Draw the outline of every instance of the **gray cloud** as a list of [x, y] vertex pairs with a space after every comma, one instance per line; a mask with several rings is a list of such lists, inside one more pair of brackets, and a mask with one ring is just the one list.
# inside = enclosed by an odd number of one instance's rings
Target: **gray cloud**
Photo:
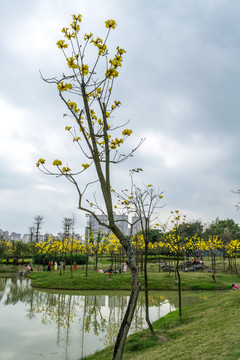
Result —
[[[85, 222], [84, 214], [78, 213], [76, 191], [63, 179], [45, 176], [37, 171], [35, 163], [39, 157], [47, 158], [49, 164], [57, 156], [77, 169], [83, 160], [64, 128], [70, 122], [61, 115], [66, 111], [54, 87], [47, 84], [40, 79], [39, 68], [47, 78], [62, 74], [65, 63], [55, 44], [62, 37], [60, 29], [71, 21], [71, 14], [79, 12], [83, 14], [83, 31], [104, 34], [104, 21], [109, 18], [115, 18], [119, 27], [111, 34], [110, 45], [119, 45], [127, 50], [114, 95], [122, 101], [122, 107], [116, 115], [116, 121], [126, 122], [130, 118], [133, 136], [126, 145], [130, 148], [136, 145], [140, 138], [146, 136], [146, 140], [134, 157], [119, 167], [113, 167], [113, 184], [116, 189], [129, 183], [128, 170], [135, 167], [141, 167], [145, 170], [138, 179], [139, 183], [152, 183], [165, 192], [166, 207], [159, 212], [162, 218], [167, 218], [170, 210], [179, 208], [192, 219], [199, 218], [206, 222], [218, 217], [240, 220], [234, 206], [239, 198], [229, 190], [239, 188], [240, 172], [238, 168], [239, 140], [239, 107], [240, 73], [239, 69], [240, 47], [239, 25], [240, 5], [238, 1], [223, 0], [219, 1], [161, 0], [152, 2], [150, 7], [145, 1], [116, 1], [104, 0], [100, 2], [93, 0], [81, 1], [81, 9], [77, 0], [53, 2], [24, 0], [20, 2], [12, 0], [1, 5], [1, 75], [2, 85], [0, 89], [1, 127], [0, 157], [1, 165], [1, 215], [0, 228], [12, 231], [26, 232], [36, 214], [41, 214], [47, 219], [43, 231], [56, 232], [60, 229], [62, 217], [69, 216], [76, 210], [78, 230], [82, 233]], [[91, 178], [87, 174], [80, 181], [81, 186]]]

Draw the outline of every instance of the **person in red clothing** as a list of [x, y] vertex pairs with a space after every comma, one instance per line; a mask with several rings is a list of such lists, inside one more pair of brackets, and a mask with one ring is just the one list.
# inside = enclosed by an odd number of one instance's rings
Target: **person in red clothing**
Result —
[[232, 284], [233, 288], [233, 291], [238, 290], [238, 285], [236, 284]]
[[66, 261], [64, 261], [63, 264], [63, 269], [65, 272], [66, 266]]
[[49, 261], [48, 264], [47, 271], [51, 271], [51, 261]]
[[215, 273], [212, 273], [212, 277], [214, 284], [216, 281]]

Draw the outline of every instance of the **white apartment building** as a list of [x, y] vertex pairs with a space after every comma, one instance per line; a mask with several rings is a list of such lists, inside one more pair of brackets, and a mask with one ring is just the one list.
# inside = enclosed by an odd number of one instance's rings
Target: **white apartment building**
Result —
[[[89, 214], [87, 214], [87, 225], [85, 228], [85, 234], [86, 238], [88, 238], [90, 231], [91, 231], [95, 237], [97, 233], [100, 229], [102, 234], [104, 234], [109, 233], [109, 229], [99, 224], [98, 222], [93, 215]], [[118, 226], [125, 236], [128, 236], [129, 234], [128, 219], [128, 215], [124, 214], [120, 215], [114, 214], [114, 219]], [[108, 224], [108, 221], [107, 216], [102, 214], [103, 215], [97, 215], [101, 222]]]
[[[122, 232], [125, 236], [129, 236], [130, 234], [130, 224], [134, 222], [133, 229], [133, 236], [141, 230], [141, 226], [140, 221], [137, 221], [138, 218], [136, 216], [132, 216], [131, 218], [126, 214], [119, 215], [115, 214], [114, 215], [114, 219], [117, 224]], [[98, 222], [93, 215], [89, 214], [86, 215], [87, 219], [87, 225], [85, 228], [85, 237], [88, 238], [89, 236], [90, 231], [92, 232], [95, 237], [97, 233], [100, 229], [102, 234], [105, 234], [109, 232], [109, 229], [99, 224]], [[97, 215], [101, 222], [108, 224], [108, 220], [106, 215]]]

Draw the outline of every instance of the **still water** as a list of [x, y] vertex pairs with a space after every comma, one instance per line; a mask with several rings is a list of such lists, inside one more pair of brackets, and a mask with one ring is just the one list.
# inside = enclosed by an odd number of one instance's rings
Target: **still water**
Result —
[[[29, 279], [5, 278], [0, 278], [0, 360], [12, 360], [18, 358], [26, 360], [78, 360], [114, 343], [116, 336], [128, 302], [129, 292], [98, 292], [39, 291], [33, 288]], [[154, 321], [177, 308], [178, 301], [177, 292], [150, 292], [149, 296], [150, 314], [150, 320]], [[131, 328], [131, 333], [139, 331], [146, 327], [144, 319], [144, 294], [140, 293], [137, 308]], [[209, 292], [184, 292], [182, 302], [184, 306], [208, 298]]]

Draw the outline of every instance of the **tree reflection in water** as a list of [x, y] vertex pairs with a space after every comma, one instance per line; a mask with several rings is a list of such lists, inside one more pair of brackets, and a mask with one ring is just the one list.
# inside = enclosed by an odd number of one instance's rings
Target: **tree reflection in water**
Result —
[[[101, 348], [114, 344], [117, 333], [126, 309], [128, 298], [128, 293], [116, 292], [112, 295], [103, 295], [98, 292], [85, 294], [62, 291], [63, 292], [49, 291], [41, 291], [31, 288], [30, 280], [26, 279], [0, 279], [0, 306], [14, 305], [20, 302], [24, 304], [24, 316], [29, 320], [34, 319], [40, 321], [42, 327], [48, 326], [55, 327], [56, 344], [58, 349], [61, 350], [61, 358], [65, 360], [69, 359], [73, 359], [73, 353], [76, 359], [90, 354]], [[152, 322], [172, 310], [176, 309], [178, 302], [177, 294], [173, 293], [167, 293], [167, 298], [159, 292], [149, 296], [150, 315]], [[131, 333], [142, 330], [145, 325], [145, 314], [144, 293], [140, 294], [134, 318], [131, 327]], [[188, 299], [188, 303], [197, 302], [192, 297]], [[89, 350], [85, 352], [85, 348], [87, 343], [91, 345]], [[56, 358], [59, 358], [56, 351]], [[31, 323], [27, 326], [31, 328]], [[75, 348], [78, 343], [78, 349]], [[71, 344], [74, 342], [75, 346]]]

